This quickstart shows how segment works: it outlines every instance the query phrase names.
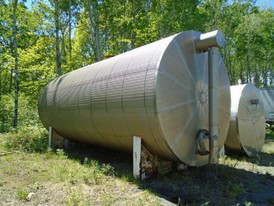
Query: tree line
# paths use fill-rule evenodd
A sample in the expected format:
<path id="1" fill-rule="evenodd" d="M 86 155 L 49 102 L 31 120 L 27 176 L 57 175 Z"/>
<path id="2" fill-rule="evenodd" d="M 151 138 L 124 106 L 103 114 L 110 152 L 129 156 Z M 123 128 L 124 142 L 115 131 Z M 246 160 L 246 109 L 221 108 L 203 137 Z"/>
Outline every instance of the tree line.
<path id="1" fill-rule="evenodd" d="M 197 30 L 201 32 L 206 32 L 217 29 L 221 29 L 225 35 L 226 43 L 221 52 L 227 68 L 231 84 L 251 82 L 259 87 L 274 87 L 274 18 L 273 7 L 258 7 L 255 0 L 108 0 L 33 0 L 28 7 L 26 1 L 18 0 L 0 0 L 0 109 L 0 131 L 6 131 L 11 125 L 15 127 L 19 124 L 32 124 L 33 120 L 26 116 L 29 112 L 37 109 L 37 101 L 40 91 L 46 84 L 50 80 L 57 76 L 101 60 L 185 30 Z M 32 112 L 33 116 L 38 112 Z"/>

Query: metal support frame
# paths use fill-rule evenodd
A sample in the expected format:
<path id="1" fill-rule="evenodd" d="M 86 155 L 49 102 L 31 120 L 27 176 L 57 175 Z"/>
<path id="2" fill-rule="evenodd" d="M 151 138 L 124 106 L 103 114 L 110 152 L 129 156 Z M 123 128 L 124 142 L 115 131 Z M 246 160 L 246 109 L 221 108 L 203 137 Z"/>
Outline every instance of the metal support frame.
<path id="1" fill-rule="evenodd" d="M 202 34 L 196 39 L 196 47 L 199 51 L 203 52 L 208 51 L 208 73 L 209 105 L 209 163 L 214 164 L 218 164 L 218 126 L 219 128 L 218 121 L 218 95 L 219 73 L 218 69 L 219 63 L 219 51 L 218 47 L 222 47 L 225 42 L 223 34 L 220 30 L 216 30 L 208 33 Z"/>

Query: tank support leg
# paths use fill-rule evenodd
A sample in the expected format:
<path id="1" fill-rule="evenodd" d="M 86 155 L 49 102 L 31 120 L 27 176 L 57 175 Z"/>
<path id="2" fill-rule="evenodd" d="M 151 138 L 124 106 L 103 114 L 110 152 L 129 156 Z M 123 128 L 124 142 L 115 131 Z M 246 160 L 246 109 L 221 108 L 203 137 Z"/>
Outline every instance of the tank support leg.
<path id="1" fill-rule="evenodd" d="M 141 164 L 141 138 L 136 136 L 134 136 L 133 139 L 133 176 L 136 178 L 140 178 L 141 170 L 141 166 L 140 168 Z"/>
<path id="2" fill-rule="evenodd" d="M 48 133 L 48 148 L 51 149 L 52 143 L 52 128 L 50 125 Z"/>
<path id="3" fill-rule="evenodd" d="M 158 165 L 157 156 L 150 153 L 145 147 L 142 143 L 142 141 L 140 137 L 134 136 L 133 139 L 133 174 L 135 178 L 138 178 L 142 180 L 150 177 L 156 173 L 157 173 Z"/>
<path id="4" fill-rule="evenodd" d="M 70 143 L 68 139 L 66 139 L 58 134 L 50 125 L 48 132 L 49 130 L 48 139 L 48 146 L 50 149 L 53 148 L 63 148 L 61 149 L 67 148 Z"/>

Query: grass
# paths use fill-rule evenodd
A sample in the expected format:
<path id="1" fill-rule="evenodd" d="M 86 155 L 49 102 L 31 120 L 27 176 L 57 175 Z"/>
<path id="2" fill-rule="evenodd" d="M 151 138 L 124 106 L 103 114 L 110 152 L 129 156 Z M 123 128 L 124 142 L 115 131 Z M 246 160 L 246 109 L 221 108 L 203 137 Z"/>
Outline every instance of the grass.
<path id="1" fill-rule="evenodd" d="M 198 168 L 192 168 L 179 172 L 174 172 L 164 175 L 159 175 L 155 178 L 141 182 L 133 178 L 131 154 L 91 146 L 77 147 L 67 150 L 59 149 L 55 151 L 47 149 L 47 133 L 44 129 L 30 128 L 24 128 L 23 130 L 7 134 L 0 134 L 0 196 L 3 205 L 65 205 L 72 206 L 80 205 L 84 206 L 95 205 L 100 205 L 104 206 L 111 205 L 168 205 L 162 198 L 177 204 L 179 200 L 181 205 L 237 205 L 269 205 L 273 204 L 274 190 L 274 136 L 270 133 L 267 137 L 266 142 L 261 153 L 253 158 L 238 156 L 221 156 L 219 165 L 210 165 Z M 29 193 L 34 193 L 31 199 L 27 200 Z"/>
<path id="2" fill-rule="evenodd" d="M 138 185 L 136 185 L 117 177 L 115 168 L 109 164 L 100 162 L 95 158 L 83 156 L 79 156 L 75 157 L 75 154 L 59 149 L 54 152 L 45 148 L 38 151 L 36 143 L 40 145 L 41 141 L 37 141 L 30 137 L 30 140 L 26 141 L 28 134 L 23 135 L 20 131 L 19 133 L 5 134 L 0 134 L 0 196 L 3 205 L 70 205 L 101 205 L 105 206 L 110 205 L 149 205 L 158 201 L 157 196 L 138 189 Z M 35 194 L 31 200 L 27 202 L 27 195 L 32 192 Z M 44 139 L 38 135 L 37 139 Z M 145 204 L 140 204 L 141 199 Z"/>

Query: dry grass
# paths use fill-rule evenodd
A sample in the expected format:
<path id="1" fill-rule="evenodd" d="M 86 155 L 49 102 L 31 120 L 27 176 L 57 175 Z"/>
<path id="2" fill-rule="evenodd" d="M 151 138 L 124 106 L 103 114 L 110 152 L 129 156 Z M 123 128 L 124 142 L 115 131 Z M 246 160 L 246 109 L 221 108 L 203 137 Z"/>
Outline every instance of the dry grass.
<path id="1" fill-rule="evenodd" d="M 163 198 L 177 204 L 179 200 L 182 205 L 237 205 L 273 205 L 274 197 L 274 137 L 267 138 L 262 153 L 252 158 L 239 156 L 221 157 L 219 165 L 193 168 L 180 172 L 173 172 L 167 175 L 159 175 L 155 178 L 143 182 L 135 181 L 131 174 L 132 169 L 131 154 L 95 147 L 83 147 L 65 151 L 61 150 L 54 151 L 30 152 L 32 149 L 13 151 L 12 147 L 7 148 L 4 144 L 7 140 L 7 135 L 0 135 L 0 194 L 1 200 L 0 205 L 68 205 L 139 205 L 170 205 L 159 198 Z M 35 194 L 28 200 L 28 196 L 31 192 Z"/>

